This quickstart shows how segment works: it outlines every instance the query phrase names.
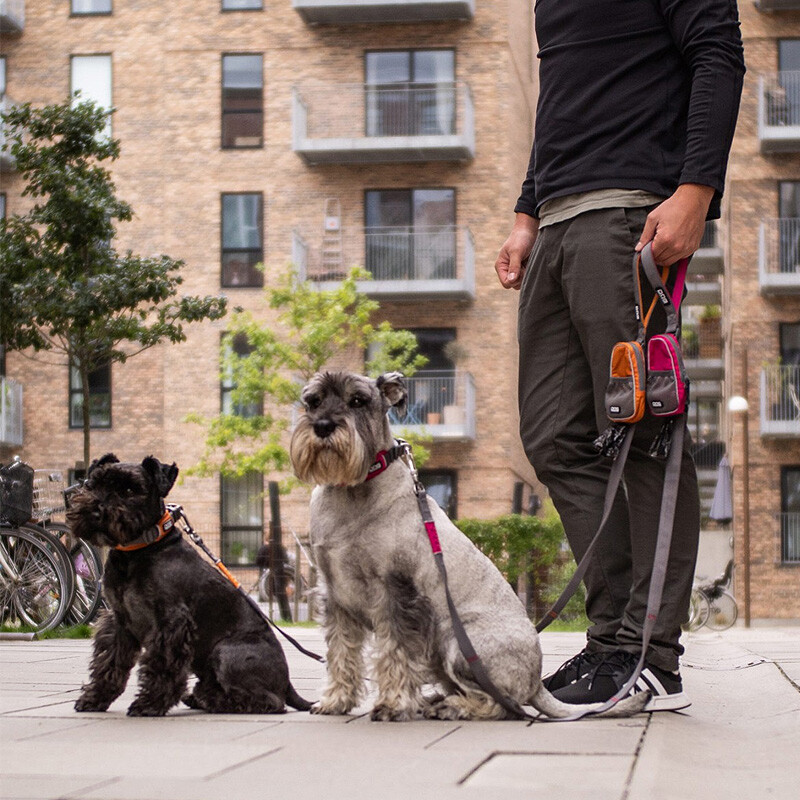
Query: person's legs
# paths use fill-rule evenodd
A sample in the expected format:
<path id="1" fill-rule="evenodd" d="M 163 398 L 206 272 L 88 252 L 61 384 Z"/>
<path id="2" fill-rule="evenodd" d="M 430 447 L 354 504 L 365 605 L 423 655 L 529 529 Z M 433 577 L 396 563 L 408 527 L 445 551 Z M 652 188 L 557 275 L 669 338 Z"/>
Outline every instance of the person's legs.
<path id="1" fill-rule="evenodd" d="M 646 209 L 610 209 L 587 213 L 565 223 L 543 229 L 522 288 L 519 315 L 521 436 L 530 461 L 549 490 L 562 519 L 575 558 L 579 560 L 599 525 L 610 463 L 596 454 L 592 442 L 607 425 L 604 404 L 611 350 L 616 342 L 634 339 L 638 333 L 633 311 L 632 253 L 646 216 Z M 641 649 L 641 632 L 657 533 L 664 464 L 648 455 L 650 444 L 662 424 L 653 417 L 638 423 L 625 472 L 627 503 L 621 490 L 587 575 L 587 614 L 592 622 L 587 649 L 620 647 L 633 652 Z M 676 670 L 680 648 L 680 624 L 687 610 L 699 532 L 699 504 L 696 476 L 687 441 L 685 445 L 670 561 L 661 609 L 647 660 L 662 669 Z M 663 324 L 663 314 L 653 325 Z"/>

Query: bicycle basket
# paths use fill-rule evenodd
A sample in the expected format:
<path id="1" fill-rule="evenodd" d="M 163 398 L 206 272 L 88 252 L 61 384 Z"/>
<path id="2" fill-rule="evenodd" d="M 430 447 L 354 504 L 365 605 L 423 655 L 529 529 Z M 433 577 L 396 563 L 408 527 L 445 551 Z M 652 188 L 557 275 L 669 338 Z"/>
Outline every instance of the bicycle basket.
<path id="1" fill-rule="evenodd" d="M 66 510 L 64 492 L 67 487 L 62 472 L 58 470 L 48 470 L 38 469 L 34 471 L 33 488 L 33 515 L 34 519 L 41 521 L 50 519 L 55 516 L 64 512 Z"/>
<path id="2" fill-rule="evenodd" d="M 33 485 L 34 469 L 22 462 L 15 462 L 11 465 L 0 467 L 0 517 L 13 525 L 20 525 L 31 519 L 33 510 Z"/>

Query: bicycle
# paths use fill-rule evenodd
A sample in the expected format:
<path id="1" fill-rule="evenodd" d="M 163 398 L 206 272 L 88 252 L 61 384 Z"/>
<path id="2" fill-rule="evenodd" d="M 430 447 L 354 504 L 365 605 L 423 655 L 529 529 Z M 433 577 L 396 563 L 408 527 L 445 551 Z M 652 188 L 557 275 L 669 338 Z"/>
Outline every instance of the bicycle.
<path id="1" fill-rule="evenodd" d="M 732 577 L 733 561 L 729 561 L 723 574 L 709 583 L 697 585 L 693 588 L 690 600 L 690 612 L 688 621 L 684 627 L 687 631 L 694 631 L 706 626 L 713 630 L 721 631 L 729 628 L 735 623 L 738 616 L 738 604 L 729 589 Z"/>
<path id="2" fill-rule="evenodd" d="M 73 601 L 64 621 L 68 625 L 90 624 L 105 605 L 102 595 L 103 560 L 101 552 L 91 544 L 73 537 L 68 525 L 54 520 L 54 516 L 66 510 L 66 484 L 59 470 L 34 470 L 33 517 L 42 528 L 65 547 L 75 582 Z"/>
<path id="3" fill-rule="evenodd" d="M 72 602 L 71 568 L 62 545 L 52 537 L 24 523 L 31 516 L 33 470 L 27 465 L 17 461 L 7 467 L 0 467 L 0 623 L 14 626 L 25 625 L 36 631 L 50 630 L 60 624 L 66 615 Z"/>

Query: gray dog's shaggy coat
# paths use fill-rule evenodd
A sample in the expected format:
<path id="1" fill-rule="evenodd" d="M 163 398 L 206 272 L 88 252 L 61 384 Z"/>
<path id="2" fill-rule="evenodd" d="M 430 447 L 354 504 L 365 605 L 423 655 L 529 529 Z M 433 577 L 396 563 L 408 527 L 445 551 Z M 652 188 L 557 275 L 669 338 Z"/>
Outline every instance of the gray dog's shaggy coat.
<path id="1" fill-rule="evenodd" d="M 386 412 L 392 405 L 402 409 L 407 397 L 402 376 L 394 372 L 374 380 L 350 373 L 320 373 L 309 382 L 302 395 L 306 411 L 296 426 L 290 449 L 295 474 L 304 481 L 317 484 L 311 498 L 311 543 L 324 584 L 326 603 L 325 633 L 328 649 L 328 684 L 311 713 L 346 714 L 362 701 L 365 683 L 363 651 L 367 636 L 373 634 L 378 695 L 371 717 L 376 720 L 409 720 L 422 716 L 453 719 L 498 719 L 506 716 L 505 710 L 478 687 L 454 637 L 443 586 L 421 520 L 411 473 L 403 461 L 395 461 L 383 474 L 364 482 L 377 454 L 394 446 Z M 493 564 L 462 534 L 436 504 L 430 502 L 447 569 L 452 596 L 470 638 L 492 680 L 502 693 L 551 717 L 562 718 L 588 708 L 558 702 L 541 683 L 541 653 L 538 636 L 517 596 Z M 623 700 L 614 710 L 616 714 L 630 714 L 642 709 L 648 698 L 645 693 Z M 441 693 L 431 699 L 422 688 L 434 684 Z"/>

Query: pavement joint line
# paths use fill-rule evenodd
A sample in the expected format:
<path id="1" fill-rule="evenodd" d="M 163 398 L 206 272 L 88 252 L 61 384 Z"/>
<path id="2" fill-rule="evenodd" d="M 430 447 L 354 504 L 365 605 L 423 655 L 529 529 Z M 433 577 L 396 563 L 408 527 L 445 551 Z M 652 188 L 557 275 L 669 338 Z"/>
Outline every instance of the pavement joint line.
<path id="1" fill-rule="evenodd" d="M 222 769 L 203 777 L 202 781 L 211 781 L 237 770 L 244 766 L 248 765 L 275 754 L 285 749 L 284 746 L 278 746 L 260 754 L 228 766 Z"/>
<path id="2" fill-rule="evenodd" d="M 640 755 L 644 746 L 645 740 L 653 722 L 654 714 L 650 712 L 644 726 L 633 755 L 631 766 L 628 773 L 620 800 L 628 800 L 633 782 L 635 772 L 639 762 Z"/>
<path id="3" fill-rule="evenodd" d="M 68 800 L 71 798 L 83 797 L 88 792 L 92 792 L 120 783 L 122 779 L 118 777 L 112 777 L 114 778 L 105 779 L 99 782 L 87 785 L 76 790 L 71 793 L 64 796 L 64 800 Z"/>
<path id="4" fill-rule="evenodd" d="M 458 725 L 432 741 L 426 745 L 425 745 L 424 749 L 427 750 L 432 748 L 443 741 L 445 739 L 462 729 L 463 725 Z"/>
<path id="5" fill-rule="evenodd" d="M 783 677 L 800 693 L 800 685 L 788 675 L 781 665 L 776 662 L 773 662 Z M 794 663 L 793 661 L 789 663 Z M 800 661 L 800 659 L 797 660 Z"/>

